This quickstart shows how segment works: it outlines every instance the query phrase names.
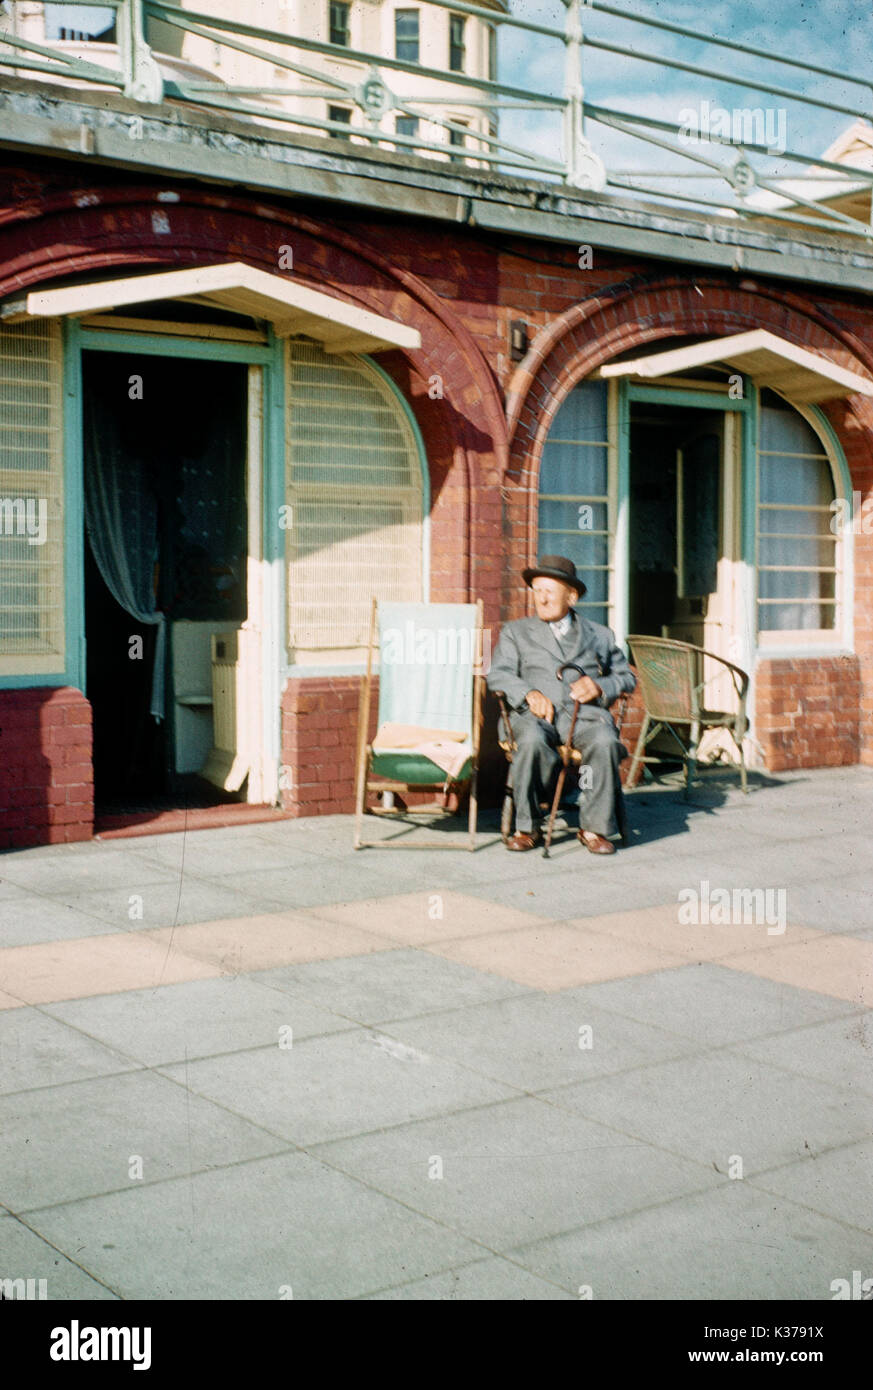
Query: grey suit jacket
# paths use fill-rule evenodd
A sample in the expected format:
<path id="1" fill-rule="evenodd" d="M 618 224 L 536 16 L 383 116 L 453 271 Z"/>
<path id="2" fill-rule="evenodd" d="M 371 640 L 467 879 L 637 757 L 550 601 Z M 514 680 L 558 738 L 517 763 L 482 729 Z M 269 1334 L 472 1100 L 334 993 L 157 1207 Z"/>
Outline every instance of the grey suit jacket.
<path id="1" fill-rule="evenodd" d="M 617 645 L 612 631 L 576 612 L 574 618 L 575 644 L 558 642 L 548 623 L 536 617 L 529 617 L 511 622 L 503 628 L 486 680 L 490 691 L 503 691 L 511 709 L 526 709 L 526 694 L 537 689 L 550 700 L 557 711 L 563 708 L 569 713 L 574 705 L 569 686 L 579 677 L 577 672 L 567 671 L 562 681 L 557 680 L 557 667 L 568 660 L 576 663 L 602 688 L 602 696 L 591 705 L 607 709 L 621 694 L 635 690 L 636 681 L 623 652 Z"/>

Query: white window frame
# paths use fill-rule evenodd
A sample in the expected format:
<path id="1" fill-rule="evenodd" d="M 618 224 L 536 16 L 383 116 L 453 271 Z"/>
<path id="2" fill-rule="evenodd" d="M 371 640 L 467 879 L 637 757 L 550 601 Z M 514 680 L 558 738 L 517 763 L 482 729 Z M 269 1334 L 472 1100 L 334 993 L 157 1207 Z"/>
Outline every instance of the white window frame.
<path id="1" fill-rule="evenodd" d="M 757 659 L 787 659 L 794 657 L 847 654 L 853 650 L 854 549 L 851 528 L 837 531 L 835 538 L 834 624 L 832 628 L 804 629 L 769 629 L 760 627 L 759 566 L 760 507 L 759 502 L 761 405 L 759 392 L 754 464 L 756 478 L 755 497 L 754 576 L 754 627 Z M 851 496 L 850 475 L 826 419 L 814 408 L 783 398 L 785 405 L 803 418 L 818 439 L 830 469 L 835 498 Z"/>

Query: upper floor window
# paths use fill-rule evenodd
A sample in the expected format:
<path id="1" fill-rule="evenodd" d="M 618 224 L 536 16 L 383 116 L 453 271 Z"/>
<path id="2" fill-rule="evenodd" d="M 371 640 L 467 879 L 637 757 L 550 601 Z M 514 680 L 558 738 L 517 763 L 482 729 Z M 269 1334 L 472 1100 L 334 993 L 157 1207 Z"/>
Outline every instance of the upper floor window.
<path id="1" fill-rule="evenodd" d="M 465 129 L 451 129 L 449 132 L 449 143 L 453 150 L 464 149 L 467 145 L 466 123 L 458 121 L 453 121 L 454 126 L 463 126 Z M 450 159 L 454 162 L 462 161 L 463 155 L 454 152 L 450 154 Z"/>
<path id="2" fill-rule="evenodd" d="M 452 72 L 464 72 L 466 51 L 465 44 L 465 35 L 466 17 L 458 15 L 449 15 L 449 67 Z"/>
<path id="3" fill-rule="evenodd" d="M 758 448 L 758 626 L 761 633 L 832 631 L 837 627 L 838 573 L 838 538 L 833 523 L 836 491 L 830 460 L 817 433 L 798 411 L 773 392 L 762 391 Z"/>
<path id="4" fill-rule="evenodd" d="M 331 105 L 328 108 L 328 119 L 333 122 L 342 124 L 348 126 L 351 124 L 352 112 L 350 108 Z M 336 130 L 330 130 L 328 133 L 331 138 L 347 138 L 344 132 Z"/>
<path id="5" fill-rule="evenodd" d="M 415 116 L 397 116 L 395 122 L 395 130 L 398 135 L 413 138 L 417 137 L 419 133 L 419 118 Z M 403 149 L 408 147 L 401 146 L 397 148 Z"/>
<path id="6" fill-rule="evenodd" d="M 395 55 L 397 59 L 409 63 L 418 63 L 420 59 L 420 15 L 418 9 L 397 9 L 395 13 Z"/>
<path id="7" fill-rule="evenodd" d="M 497 37 L 498 33 L 497 26 L 491 24 L 488 28 L 487 40 L 488 42 L 488 71 L 487 76 L 489 81 L 497 81 Z"/>
<path id="8" fill-rule="evenodd" d="M 340 46 L 349 46 L 350 42 L 350 5 L 349 0 L 329 0 L 329 43 Z"/>
<path id="9" fill-rule="evenodd" d="M 46 3 L 44 7 L 44 33 L 47 40 L 115 42 L 115 9 L 105 6 L 65 5 Z"/>

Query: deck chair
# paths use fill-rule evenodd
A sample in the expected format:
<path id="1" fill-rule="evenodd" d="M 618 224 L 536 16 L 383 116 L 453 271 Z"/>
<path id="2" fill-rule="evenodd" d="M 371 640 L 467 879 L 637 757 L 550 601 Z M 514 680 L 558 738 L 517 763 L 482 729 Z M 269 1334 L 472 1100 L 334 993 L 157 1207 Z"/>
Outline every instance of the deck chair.
<path id="1" fill-rule="evenodd" d="M 477 776 L 484 682 L 482 658 L 483 609 L 481 600 L 474 604 L 413 604 L 372 602 L 366 676 L 361 687 L 358 716 L 354 848 L 475 848 L 477 813 Z M 428 811 L 446 815 L 445 808 L 414 808 L 407 813 L 389 808 L 367 808 L 367 796 L 382 792 L 429 791 L 459 794 L 469 787 L 468 837 L 464 846 L 455 839 L 423 840 L 419 838 L 366 841 L 362 839 L 363 816 L 368 813 L 392 817 L 408 825 L 418 824 L 410 817 Z M 369 734 L 375 648 L 379 649 L 379 682 L 377 732 L 371 744 Z"/>
<path id="2" fill-rule="evenodd" d="M 627 789 L 633 788 L 644 763 L 670 761 L 669 753 L 660 757 L 646 756 L 646 747 L 658 734 L 665 731 L 671 735 L 679 756 L 685 764 L 685 794 L 687 798 L 697 764 L 697 750 L 705 730 L 723 728 L 730 733 L 739 752 L 742 792 L 748 792 L 743 740 L 750 723 L 745 715 L 749 675 L 725 659 L 696 646 L 676 640 L 631 634 L 627 640 L 638 676 L 644 707 L 644 718 L 627 778 Z M 728 711 L 711 709 L 706 707 L 706 687 L 723 676 L 725 669 L 730 674 L 734 697 L 734 708 Z M 707 681 L 704 675 L 704 660 L 717 663 L 719 671 Z"/>

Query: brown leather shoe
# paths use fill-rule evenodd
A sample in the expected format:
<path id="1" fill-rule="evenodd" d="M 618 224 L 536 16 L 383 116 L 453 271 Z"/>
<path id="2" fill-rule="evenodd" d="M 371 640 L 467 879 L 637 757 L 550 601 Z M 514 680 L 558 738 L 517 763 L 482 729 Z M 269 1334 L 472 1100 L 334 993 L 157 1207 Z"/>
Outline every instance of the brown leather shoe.
<path id="1" fill-rule="evenodd" d="M 518 831 L 506 841 L 506 848 L 513 851 L 525 851 L 533 849 L 542 843 L 542 834 L 538 831 L 531 833 Z"/>
<path id="2" fill-rule="evenodd" d="M 593 854 L 615 854 L 615 845 L 608 839 L 594 832 L 580 829 L 577 834 L 580 843 Z"/>

